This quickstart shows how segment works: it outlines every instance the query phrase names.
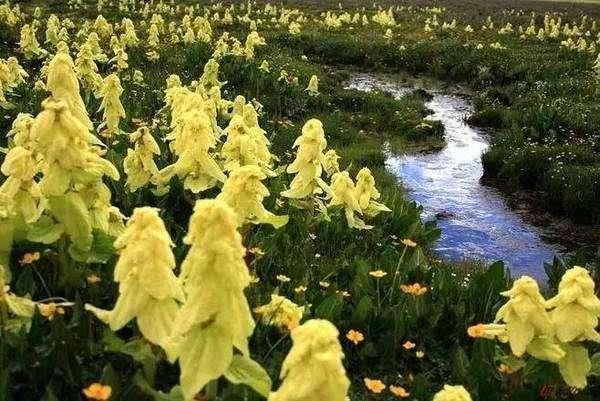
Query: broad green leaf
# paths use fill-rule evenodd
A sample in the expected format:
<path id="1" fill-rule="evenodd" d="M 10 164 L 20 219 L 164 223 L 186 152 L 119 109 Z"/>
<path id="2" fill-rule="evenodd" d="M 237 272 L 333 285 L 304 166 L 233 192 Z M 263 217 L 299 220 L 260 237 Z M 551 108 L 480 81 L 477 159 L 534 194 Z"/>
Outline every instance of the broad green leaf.
<path id="1" fill-rule="evenodd" d="M 69 251 L 75 259 L 80 260 L 84 254 L 90 250 L 93 240 L 91 219 L 89 212 L 85 203 L 79 194 L 73 193 L 68 193 L 62 196 L 49 197 L 49 209 L 52 214 L 63 226 L 65 232 L 70 238 L 72 245 Z"/>
<path id="2" fill-rule="evenodd" d="M 564 343 L 562 347 L 566 353 L 565 357 L 559 361 L 559 369 L 562 376 L 565 381 L 569 386 L 581 389 L 586 387 L 587 383 L 587 379 L 586 378 L 591 369 L 592 365 L 587 350 L 584 346 Z"/>
<path id="3" fill-rule="evenodd" d="M 138 339 L 127 342 L 122 340 L 109 330 L 105 330 L 102 339 L 106 347 L 106 351 L 111 352 L 120 353 L 131 356 L 136 361 L 142 364 L 147 380 L 153 382 L 156 369 L 157 358 L 152 351 L 151 345 L 143 339 Z"/>
<path id="4" fill-rule="evenodd" d="M 591 368 L 589 375 L 592 376 L 600 376 L 600 352 L 596 352 L 590 359 L 592 365 Z"/>
<path id="5" fill-rule="evenodd" d="M 245 384 L 253 389 L 262 396 L 267 397 L 271 390 L 272 382 L 268 374 L 262 366 L 253 360 L 241 354 L 234 355 L 231 363 L 224 375 L 231 382 L 235 384 Z"/>
<path id="6" fill-rule="evenodd" d="M 180 386 L 175 386 L 171 389 L 169 393 L 164 393 L 160 391 L 154 390 L 140 372 L 137 372 L 133 379 L 133 383 L 140 388 L 141 391 L 148 395 L 152 397 L 154 401 L 182 401 L 184 400 L 182 391 Z"/>
<path id="7" fill-rule="evenodd" d="M 338 294 L 334 294 L 324 299 L 318 306 L 315 310 L 315 316 L 321 318 L 329 320 L 334 320 L 340 314 L 343 307 L 343 300 L 342 296 Z"/>
<path id="8" fill-rule="evenodd" d="M 56 223 L 53 219 L 48 216 L 42 216 L 34 223 L 29 225 L 26 237 L 28 241 L 50 244 L 56 242 L 60 237 L 64 231 L 62 226 Z"/>

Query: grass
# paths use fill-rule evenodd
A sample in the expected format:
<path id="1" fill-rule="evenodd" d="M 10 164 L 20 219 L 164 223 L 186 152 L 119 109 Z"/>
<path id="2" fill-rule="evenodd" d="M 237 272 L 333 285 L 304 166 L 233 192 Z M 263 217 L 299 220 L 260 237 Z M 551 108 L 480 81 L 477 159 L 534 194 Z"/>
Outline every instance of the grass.
<path id="1" fill-rule="evenodd" d="M 593 376 L 587 390 L 569 396 L 554 365 L 530 363 L 531 377 L 503 376 L 497 371 L 499 349 L 492 341 L 472 340 L 464 333 L 471 324 L 492 320 L 512 279 L 502 262 L 487 266 L 475 263 L 454 264 L 439 260 L 428 250 L 441 233 L 433 224 L 420 221 L 420 206 L 405 198 L 401 185 L 384 167 L 383 142 L 400 152 L 436 149 L 444 144 L 439 125 L 425 132 L 417 128 L 427 116 L 426 94 L 415 93 L 398 100 L 386 93 L 365 93 L 343 89 L 343 84 L 355 70 L 408 74 L 453 85 L 462 84 L 476 95 L 473 122 L 499 128 L 494 145 L 484 160 L 487 173 L 510 181 L 516 187 L 545 188 L 549 209 L 586 220 L 597 217 L 598 148 L 572 144 L 571 131 L 587 142 L 600 127 L 593 84 L 589 74 L 591 55 L 558 50 L 556 41 L 539 42 L 485 32 L 474 38 L 457 31 L 426 35 L 421 28 L 432 13 L 419 8 L 426 2 L 410 0 L 411 9 L 396 13 L 399 27 L 393 42 L 383 38 L 384 28 L 330 30 L 307 22 L 297 37 L 276 26 L 260 29 L 268 44 L 252 61 L 230 56 L 220 59 L 219 76 L 227 99 L 239 94 L 264 104 L 259 126 L 265 129 L 282 166 L 294 160 L 291 147 L 306 119 L 318 118 L 322 120 L 330 147 L 336 149 L 353 178 L 361 167 L 371 168 L 384 202 L 393 212 L 378 216 L 371 231 L 349 230 L 341 212 L 335 210 L 329 223 L 287 203 L 278 206 L 273 195 L 265 203 L 267 209 L 290 216 L 290 223 L 280 230 L 258 225 L 244 231 L 244 246 L 264 251 L 247 259 L 253 274 L 261 279 L 246 294 L 252 308 L 264 303 L 276 292 L 308 308 L 307 318 L 327 318 L 339 328 L 352 385 L 351 400 L 393 399 L 391 395 L 374 396 L 365 390 L 361 380 L 368 376 L 407 387 L 415 399 L 428 400 L 446 382 L 465 384 L 476 401 L 537 400 L 540 389 L 549 384 L 557 388 L 555 399 L 594 400 L 600 395 L 600 382 Z M 113 239 L 96 233 L 96 242 L 105 248 L 103 263 L 82 264 L 70 259 L 63 243 L 46 245 L 24 241 L 16 242 L 11 252 L 12 290 L 37 300 L 56 295 L 75 302 L 65 315 L 49 321 L 36 313 L 28 331 L 2 334 L 0 400 L 81 400 L 81 389 L 96 380 L 112 385 L 115 400 L 165 400 L 147 387 L 166 392 L 178 382 L 178 368 L 166 361 L 160 348 L 144 342 L 134 323 L 114 335 L 83 310 L 84 303 L 110 308 L 119 290 L 112 277 L 116 257 L 110 244 Z M 167 76 L 176 72 L 186 85 L 199 77 L 213 50 L 206 44 L 162 46 L 160 62 L 148 63 L 143 47 L 129 51 L 130 69 L 120 74 L 125 91 L 122 99 L 127 116 L 120 127 L 127 132 L 134 130 L 133 117 L 147 122 L 158 120 L 151 133 L 160 140 L 168 133 L 169 114 L 163 110 L 163 91 Z M 158 207 L 176 246 L 174 252 L 179 265 L 188 250 L 182 243 L 195 197 L 174 179 L 169 195 L 160 198 L 146 188 L 131 195 L 121 182 L 111 183 L 112 203 L 128 216 L 141 204 Z M 598 13 L 590 8 L 517 1 L 501 2 L 450 0 L 444 19 L 459 18 L 461 23 L 482 24 L 490 13 L 499 25 L 512 20 L 516 25 L 529 23 L 528 11 L 554 9 L 572 19 L 580 12 Z M 259 323 L 251 341 L 252 354 L 275 379 L 291 344 L 288 334 Z M 16 108 L 2 112 L 0 131 L 6 132 L 18 112 L 38 113 L 45 94 L 34 90 L 32 82 L 40 76 L 40 61 L 25 61 L 32 78 L 11 97 Z M 84 17 L 95 17 L 94 7 L 68 11 L 64 1 L 44 3 L 44 19 L 50 11 L 73 19 L 79 25 Z M 19 29 L 0 29 L 0 59 L 17 52 Z M 228 385 L 222 379 L 223 400 L 260 399 L 245 387 Z M 216 38 L 225 30 L 242 41 L 249 32 L 247 23 L 214 24 Z M 291 2 L 315 18 L 324 7 L 336 8 L 338 2 Z M 411 297 L 398 290 L 397 283 L 421 283 L 429 289 L 423 297 Z M 553 295 L 565 266 L 558 260 L 548 268 L 550 280 L 546 292 Z M 103 13 L 113 23 L 126 16 L 139 25 L 144 16 L 110 7 Z M 82 93 L 96 127 L 101 121 L 98 101 L 89 90 Z M 128 146 L 125 140 L 112 147 L 107 157 L 120 167 Z M 303 89 L 312 74 L 319 76 L 321 96 L 310 97 Z M 290 181 L 283 173 L 267 182 L 271 193 L 278 194 Z M 342 335 L 352 328 L 365 333 L 365 343 L 354 347 Z M 463 44 L 492 43 L 499 40 L 511 50 L 476 50 Z M 163 141 L 159 140 L 163 153 L 156 161 L 162 168 L 174 159 Z M 300 85 L 290 85 L 278 80 L 281 68 L 298 77 Z M 40 251 L 41 259 L 23 267 L 18 263 L 26 252 Z M 144 72 L 144 85 L 137 85 L 129 78 L 136 67 Z M 425 355 L 422 359 L 401 345 L 412 340 Z M 592 268 L 591 256 L 581 253 L 573 261 Z M 101 285 L 88 285 L 85 278 L 92 273 L 101 277 Z M 377 281 L 368 273 L 379 268 L 389 274 Z M 524 8 L 524 13 L 500 13 L 506 6 Z M 263 73 L 258 67 L 263 59 L 269 60 L 271 73 Z M 417 248 L 401 244 L 404 237 L 416 241 Z M 556 143 L 540 143 L 553 131 Z M 109 65 L 99 66 L 102 76 L 112 71 Z M 26 11 L 42 2 L 23 3 Z M 290 282 L 282 284 L 277 275 L 289 276 Z M 299 285 L 308 287 L 305 292 L 294 291 Z M 0 144 L 5 147 L 9 138 L 1 137 Z M 555 157 L 561 157 L 562 167 L 558 168 Z M 363 4 L 350 1 L 349 7 Z"/>

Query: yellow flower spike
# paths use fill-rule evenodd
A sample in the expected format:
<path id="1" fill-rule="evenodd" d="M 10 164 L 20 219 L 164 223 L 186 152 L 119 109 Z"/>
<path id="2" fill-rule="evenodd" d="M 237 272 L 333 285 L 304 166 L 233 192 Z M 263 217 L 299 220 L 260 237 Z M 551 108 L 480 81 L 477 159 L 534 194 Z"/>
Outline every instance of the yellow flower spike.
<path id="1" fill-rule="evenodd" d="M 297 173 L 291 182 L 289 189 L 281 193 L 282 196 L 297 199 L 301 199 L 325 192 L 331 191 L 328 186 L 321 178 L 323 168 L 322 164 L 324 157 L 323 152 L 327 145 L 322 124 L 318 119 L 311 119 L 302 127 L 302 135 L 297 138 L 292 147 L 298 147 L 295 161 L 287 167 L 288 174 Z"/>
<path id="2" fill-rule="evenodd" d="M 197 109 L 179 113 L 178 106 L 176 103 L 172 113 L 175 125 L 172 134 L 166 138 L 172 140 L 170 147 L 179 158 L 176 162 L 162 169 L 157 176 L 157 185 L 166 186 L 171 178 L 176 175 L 183 180 L 184 187 L 195 193 L 199 193 L 216 185 L 218 181 L 225 182 L 227 178 L 213 157 L 212 152 L 218 142 L 211 125 L 211 119 L 203 109 Z"/>
<path id="3" fill-rule="evenodd" d="M 103 113 L 103 117 L 104 121 L 99 128 L 104 126 L 106 130 L 102 131 L 102 135 L 110 138 L 120 132 L 119 125 L 120 119 L 125 117 L 125 111 L 120 100 L 120 96 L 124 92 L 117 74 L 113 73 L 104 78 L 99 94 L 102 98 L 100 109 Z"/>
<path id="4" fill-rule="evenodd" d="M 250 59 L 254 58 L 255 52 L 255 46 L 262 46 L 266 44 L 265 39 L 259 35 L 256 31 L 253 31 L 247 36 L 243 53 L 244 53 L 246 59 Z"/>
<path id="5" fill-rule="evenodd" d="M 80 48 L 75 61 L 75 71 L 78 77 L 82 82 L 84 87 L 86 87 L 94 91 L 98 91 L 102 84 L 102 78 L 98 72 L 98 68 L 95 62 L 93 53 L 89 44 L 84 43 Z"/>
<path id="6" fill-rule="evenodd" d="M 185 400 L 191 400 L 210 381 L 218 378 L 226 372 L 232 360 L 235 348 L 245 356 L 249 357 L 248 338 L 252 333 L 255 325 L 243 290 L 250 284 L 251 278 L 244 260 L 245 251 L 241 236 L 237 230 L 239 224 L 235 211 L 221 200 L 197 200 L 184 242 L 191 247 L 181 266 L 180 279 L 183 283 L 186 300 L 172 325 L 173 329 L 172 337 L 166 349 L 170 360 L 178 359 L 181 371 L 180 382 Z"/>
<path id="7" fill-rule="evenodd" d="M 24 53 L 26 59 L 38 58 L 43 57 L 47 53 L 44 49 L 40 47 L 39 43 L 36 37 L 36 28 L 32 25 L 26 24 L 21 27 L 19 44 L 22 52 Z"/>
<path id="8" fill-rule="evenodd" d="M 356 188 L 347 170 L 333 174 L 331 181 L 331 194 L 328 206 L 343 206 L 345 215 L 349 228 L 364 229 L 369 229 L 373 227 L 368 225 L 354 214 L 362 214 L 362 210 L 360 206 L 359 201 L 356 197 Z"/>
<path id="9" fill-rule="evenodd" d="M 345 401 L 350 383 L 347 377 L 342 362 L 344 356 L 338 338 L 339 333 L 333 324 L 325 320 L 314 319 L 306 322 L 292 331 L 291 336 L 293 345 L 283 363 L 280 375 L 283 381 L 278 390 L 270 394 L 267 401 L 313 401 L 317 400 L 338 401 Z"/>
<path id="10" fill-rule="evenodd" d="M 229 177 L 224 184 L 221 192 L 217 197 L 218 200 L 222 200 L 234 209 L 238 215 L 240 225 L 246 222 L 255 224 L 264 223 L 273 225 L 276 229 L 288 223 L 288 216 L 277 216 L 265 209 L 262 203 L 264 198 L 270 195 L 267 188 L 261 181 L 267 177 L 260 167 L 253 165 L 239 167 L 232 171 Z"/>
<path id="11" fill-rule="evenodd" d="M 373 217 L 383 211 L 388 212 L 392 211 L 386 206 L 376 201 L 380 198 L 380 194 L 375 185 L 375 180 L 369 169 L 365 167 L 358 172 L 356 179 L 355 196 L 357 199 L 360 207 L 362 211 L 366 216 Z"/>
<path id="12" fill-rule="evenodd" d="M 306 89 L 304 90 L 306 91 L 312 96 L 317 96 L 319 93 L 319 81 L 317 76 L 316 75 L 312 75 L 310 79 L 309 83 Z"/>
<path id="13" fill-rule="evenodd" d="M 0 168 L 0 172 L 7 177 L 0 187 L 0 218 L 9 218 L 15 216 L 20 216 L 28 223 L 33 223 L 39 218 L 44 209 L 44 205 L 39 185 L 35 182 L 34 178 L 39 171 L 39 167 L 33 156 L 33 152 L 20 146 L 16 146 L 9 150 Z"/>
<path id="14" fill-rule="evenodd" d="M 472 401 L 471 396 L 463 386 L 458 386 L 444 385 L 443 389 L 434 395 L 433 401 Z"/>
<path id="15" fill-rule="evenodd" d="M 113 244 L 120 256 L 114 270 L 114 279 L 119 285 L 119 296 L 113 309 L 108 311 L 86 304 L 85 309 L 95 314 L 99 319 L 108 324 L 113 331 L 119 330 L 131 320 L 135 318 L 142 334 L 151 342 L 163 346 L 170 334 L 173 322 L 178 310 L 177 301 L 183 301 L 184 297 L 180 284 L 173 272 L 175 261 L 171 248 L 172 242 L 157 209 L 148 207 L 136 208 L 125 229 Z"/>
<path id="16" fill-rule="evenodd" d="M 274 175 L 270 168 L 274 157 L 270 152 L 268 147 L 269 143 L 268 139 L 265 137 L 264 132 L 256 122 L 256 126 L 248 125 L 246 115 L 256 113 L 251 104 L 245 105 L 241 114 L 237 114 L 235 101 L 234 104 L 234 114 L 225 130 L 227 137 L 226 141 L 223 146 L 220 153 L 224 160 L 224 170 L 231 171 L 241 166 L 250 165 L 255 165 L 260 166 L 263 172 L 269 175 Z"/>
<path id="17" fill-rule="evenodd" d="M 341 158 L 334 149 L 330 149 L 324 154 L 323 167 L 327 175 L 330 176 L 340 171 L 339 164 L 339 159 Z"/>
<path id="18" fill-rule="evenodd" d="M 66 53 L 58 52 L 50 62 L 48 66 L 46 87 L 51 92 L 54 99 L 64 101 L 67 105 L 71 114 L 85 126 L 88 130 L 92 130 L 93 126 L 86 109 L 83 101 L 80 95 L 80 89 L 77 77 L 74 70 L 74 64 L 72 58 Z"/>
<path id="19" fill-rule="evenodd" d="M 274 326 L 280 329 L 286 329 L 290 331 L 294 329 L 299 325 L 305 311 L 305 307 L 299 306 L 285 297 L 272 293 L 270 303 L 257 307 L 253 311 L 261 316 L 261 320 L 264 324 Z"/>
<path id="20" fill-rule="evenodd" d="M 158 169 L 153 159 L 155 155 L 161 155 L 160 149 L 151 134 L 149 128 L 145 126 L 142 126 L 129 135 L 130 142 L 134 144 L 134 148 L 127 149 L 127 154 L 123 161 L 123 167 L 128 179 L 126 183 L 132 193 L 154 180 L 158 173 Z"/>
<path id="21" fill-rule="evenodd" d="M 499 310 L 496 316 L 496 322 L 503 321 L 506 325 L 506 329 L 510 346 L 513 354 L 519 357 L 525 353 L 530 342 L 537 336 L 543 336 L 552 334 L 553 328 L 548 314 L 545 307 L 545 301 L 539 291 L 538 283 L 530 277 L 524 276 L 514 282 L 513 287 L 508 291 L 501 293 L 510 299 Z"/>
<path id="22" fill-rule="evenodd" d="M 595 285 L 587 270 L 581 267 L 575 266 L 565 272 L 560 282 L 557 295 L 547 301 L 547 307 L 552 308 L 550 314 L 556 337 L 562 342 L 583 341 L 588 340 L 600 342 L 600 335 L 596 330 L 600 313 L 600 301 L 595 294 Z"/>

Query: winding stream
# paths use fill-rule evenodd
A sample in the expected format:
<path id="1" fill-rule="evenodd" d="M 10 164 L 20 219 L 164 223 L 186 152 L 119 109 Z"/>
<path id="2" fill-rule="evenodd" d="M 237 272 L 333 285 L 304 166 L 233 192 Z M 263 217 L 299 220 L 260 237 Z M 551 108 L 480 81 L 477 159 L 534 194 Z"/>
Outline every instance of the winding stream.
<path id="1" fill-rule="evenodd" d="M 411 198 L 423 206 L 423 219 L 428 220 L 444 215 L 437 222 L 443 233 L 433 249 L 440 255 L 450 260 L 477 259 L 488 261 L 504 260 L 515 276 L 525 274 L 544 280 L 543 262 L 548 262 L 561 251 L 560 247 L 546 242 L 537 228 L 524 221 L 522 217 L 510 209 L 502 195 L 496 189 L 480 184 L 482 174 L 481 155 L 489 146 L 488 138 L 483 132 L 465 124 L 464 118 L 472 112 L 471 104 L 462 97 L 443 93 L 435 93 L 433 99 L 425 105 L 434 112 L 428 119 L 441 121 L 445 128 L 446 145 L 440 152 L 399 155 L 389 154 L 386 161 L 387 168 L 394 173 L 407 189 Z M 388 92 L 398 98 L 414 89 L 386 79 L 358 73 L 347 84 L 347 88 L 365 91 L 378 90 Z"/>

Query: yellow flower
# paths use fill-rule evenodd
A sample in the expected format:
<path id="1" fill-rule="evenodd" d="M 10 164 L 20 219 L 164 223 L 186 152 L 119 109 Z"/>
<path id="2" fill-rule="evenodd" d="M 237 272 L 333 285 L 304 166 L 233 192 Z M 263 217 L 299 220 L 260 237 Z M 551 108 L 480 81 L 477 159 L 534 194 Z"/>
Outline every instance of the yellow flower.
<path id="1" fill-rule="evenodd" d="M 415 284 L 405 285 L 400 285 L 401 290 L 405 293 L 414 296 L 420 296 L 424 294 L 428 291 L 427 287 L 422 286 L 418 283 L 413 283 Z"/>
<path id="2" fill-rule="evenodd" d="M 402 345 L 406 350 L 410 350 L 415 348 L 416 346 L 416 344 L 408 340 Z"/>
<path id="3" fill-rule="evenodd" d="M 86 277 L 86 282 L 87 280 L 88 284 L 93 285 L 98 283 L 101 282 L 101 278 L 95 274 L 92 274 Z"/>
<path id="4" fill-rule="evenodd" d="M 56 303 L 52 302 L 45 304 L 42 303 L 38 304 L 38 308 L 41 315 L 45 317 L 49 320 L 52 321 L 57 314 L 61 315 L 65 315 L 65 311 L 62 306 L 58 306 Z"/>
<path id="5" fill-rule="evenodd" d="M 322 164 L 324 157 L 323 152 L 327 145 L 322 124 L 318 119 L 311 119 L 302 127 L 302 135 L 297 138 L 292 147 L 298 147 L 295 161 L 287 167 L 287 173 L 297 173 L 291 182 L 289 189 L 281 193 L 282 196 L 297 199 L 302 199 L 313 195 L 329 191 L 329 187 L 321 178 L 323 168 Z"/>
<path id="6" fill-rule="evenodd" d="M 557 337 L 561 342 L 581 341 L 588 340 L 600 342 L 600 335 L 596 330 L 600 313 L 600 301 L 595 294 L 595 285 L 587 270 L 581 267 L 575 266 L 565 272 L 560 282 L 557 295 L 546 302 L 547 308 L 553 308 L 549 314 Z"/>
<path id="7" fill-rule="evenodd" d="M 404 388 L 400 386 L 390 385 L 389 388 L 390 392 L 397 397 L 402 398 L 406 398 L 410 396 L 410 393 Z"/>
<path id="8" fill-rule="evenodd" d="M 325 281 L 320 281 L 319 284 L 322 288 L 326 288 L 325 289 L 330 287 L 330 283 Z"/>
<path id="9" fill-rule="evenodd" d="M 309 83 L 305 91 L 307 91 L 311 96 L 315 96 L 319 94 L 319 87 L 318 89 L 319 82 L 318 78 L 316 75 L 312 75 L 310 79 Z"/>
<path id="10" fill-rule="evenodd" d="M 349 330 L 346 335 L 346 338 L 350 341 L 356 345 L 364 341 L 364 336 L 361 332 L 354 330 Z"/>
<path id="11" fill-rule="evenodd" d="M 472 401 L 470 394 L 466 390 L 463 386 L 456 386 L 444 385 L 443 389 L 434 395 L 433 401 Z"/>
<path id="12" fill-rule="evenodd" d="M 286 283 L 291 281 L 291 279 L 285 275 L 281 274 L 280 274 L 276 276 L 276 278 L 277 280 L 283 283 Z"/>
<path id="13" fill-rule="evenodd" d="M 331 176 L 339 171 L 339 161 L 340 157 L 334 149 L 330 149 L 324 154 L 323 167 L 327 175 Z"/>
<path id="14" fill-rule="evenodd" d="M 298 326 L 303 316 L 305 308 L 297 305 L 285 297 L 274 294 L 272 294 L 270 303 L 268 304 L 260 306 L 254 309 L 254 312 L 260 315 L 263 323 L 281 328 L 286 328 L 291 331 Z"/>
<path id="15" fill-rule="evenodd" d="M 92 383 L 90 386 L 82 390 L 82 391 L 88 400 L 105 401 L 110 399 L 112 392 L 112 388 L 108 385 L 103 385 L 99 383 Z"/>
<path id="16" fill-rule="evenodd" d="M 120 120 L 125 117 L 125 111 L 120 100 L 120 96 L 124 92 L 117 74 L 113 73 L 104 78 L 99 94 L 102 98 L 102 102 L 100 108 L 103 112 L 104 121 L 98 128 L 106 127 L 106 129 L 102 131 L 102 135 L 109 138 L 120 132 L 119 125 Z"/>
<path id="17" fill-rule="evenodd" d="M 367 389 L 372 392 L 378 394 L 385 390 L 386 386 L 381 380 L 376 379 L 364 378 L 363 381 Z"/>
<path id="18" fill-rule="evenodd" d="M 373 277 L 377 278 L 381 278 L 385 277 L 388 273 L 381 270 L 377 270 L 373 271 L 370 271 L 369 274 L 370 275 Z"/>
<path id="19" fill-rule="evenodd" d="M 425 356 L 425 352 L 420 350 L 415 353 L 415 354 L 417 358 L 421 359 Z"/>
<path id="20" fill-rule="evenodd" d="M 197 200 L 190 220 L 188 232 L 184 239 L 184 243 L 191 246 L 181 266 L 179 281 L 184 285 L 185 301 L 171 324 L 171 336 L 165 347 L 170 361 L 178 359 L 180 370 L 180 384 L 185 399 L 190 400 L 211 381 L 225 374 L 232 361 L 235 349 L 244 357 L 249 358 L 248 339 L 254 330 L 255 324 L 243 290 L 250 284 L 251 276 L 244 260 L 246 250 L 242 243 L 242 237 L 238 231 L 238 221 L 234 210 L 222 201 L 211 199 Z"/>
<path id="21" fill-rule="evenodd" d="M 545 301 L 540 292 L 536 281 L 529 277 L 525 276 L 515 281 L 511 290 L 503 292 L 502 295 L 509 297 L 509 301 L 498 310 L 496 317 L 496 321 L 504 321 L 506 325 L 506 331 L 508 335 L 508 339 L 512 352 L 518 357 L 522 356 L 526 351 L 528 346 L 535 336 L 540 336 L 551 335 L 553 330 L 552 325 L 545 306 Z"/>
<path id="22" fill-rule="evenodd" d="M 360 206 L 358 198 L 356 196 L 356 189 L 351 177 L 347 171 L 343 171 L 332 174 L 331 183 L 331 192 L 329 206 L 343 206 L 345 215 L 349 227 L 360 229 L 369 229 L 373 227 L 368 225 L 354 214 L 362 214 L 363 212 Z"/>
<path id="23" fill-rule="evenodd" d="M 149 207 L 135 208 L 133 215 L 129 220 L 126 228 L 113 244 L 120 255 L 114 270 L 114 279 L 119 285 L 119 295 L 113 310 L 105 310 L 86 304 L 85 309 L 93 313 L 114 331 L 119 330 L 131 320 L 135 318 L 142 335 L 151 342 L 163 346 L 170 335 L 173 321 L 178 309 L 177 301 L 183 301 L 184 295 L 180 283 L 174 275 L 175 259 L 171 249 L 172 242 L 157 209 Z"/>
<path id="24" fill-rule="evenodd" d="M 376 201 L 380 198 L 380 194 L 375 185 L 375 180 L 370 170 L 365 167 L 358 172 L 356 179 L 355 196 L 363 213 L 367 216 L 372 217 L 376 216 L 381 212 L 390 212 L 391 210 L 381 203 Z"/>
<path id="25" fill-rule="evenodd" d="M 294 287 L 294 292 L 297 293 L 303 293 L 307 291 L 307 288 L 308 287 L 300 285 L 302 286 L 299 286 L 295 288 Z"/>
<path id="26" fill-rule="evenodd" d="M 138 129 L 129 135 L 129 141 L 134 144 L 134 148 L 127 149 L 127 154 L 123 160 L 123 168 L 127 176 L 126 184 L 131 192 L 133 192 L 153 181 L 158 173 L 158 169 L 154 161 L 154 156 L 161 154 L 160 148 L 150 132 L 149 128 L 141 125 Z"/>
<path id="27" fill-rule="evenodd" d="M 418 244 L 412 240 L 410 239 L 404 239 L 401 241 L 405 246 L 410 247 L 416 247 Z"/>
<path id="28" fill-rule="evenodd" d="M 268 401 L 287 401 L 291 400 L 300 401 L 342 401 L 346 400 L 348 389 L 350 384 L 342 363 L 343 353 L 338 338 L 339 333 L 333 324 L 325 320 L 314 319 L 306 322 L 292 331 L 291 335 L 293 346 L 283 363 L 280 375 L 283 381 L 279 389 L 269 395 Z"/>
<path id="29" fill-rule="evenodd" d="M 218 200 L 222 200 L 235 210 L 239 218 L 240 225 L 247 222 L 254 224 L 264 223 L 269 224 L 276 228 L 279 228 L 288 222 L 288 216 L 278 216 L 265 209 L 262 203 L 264 198 L 270 194 L 267 188 L 261 181 L 266 179 L 266 175 L 258 165 L 245 165 L 234 169 L 224 184 L 221 192 L 217 197 Z"/>
<path id="30" fill-rule="evenodd" d="M 29 253 L 25 253 L 19 263 L 21 266 L 25 265 L 30 264 L 40 259 L 40 253 L 38 252 L 31 252 Z"/>

